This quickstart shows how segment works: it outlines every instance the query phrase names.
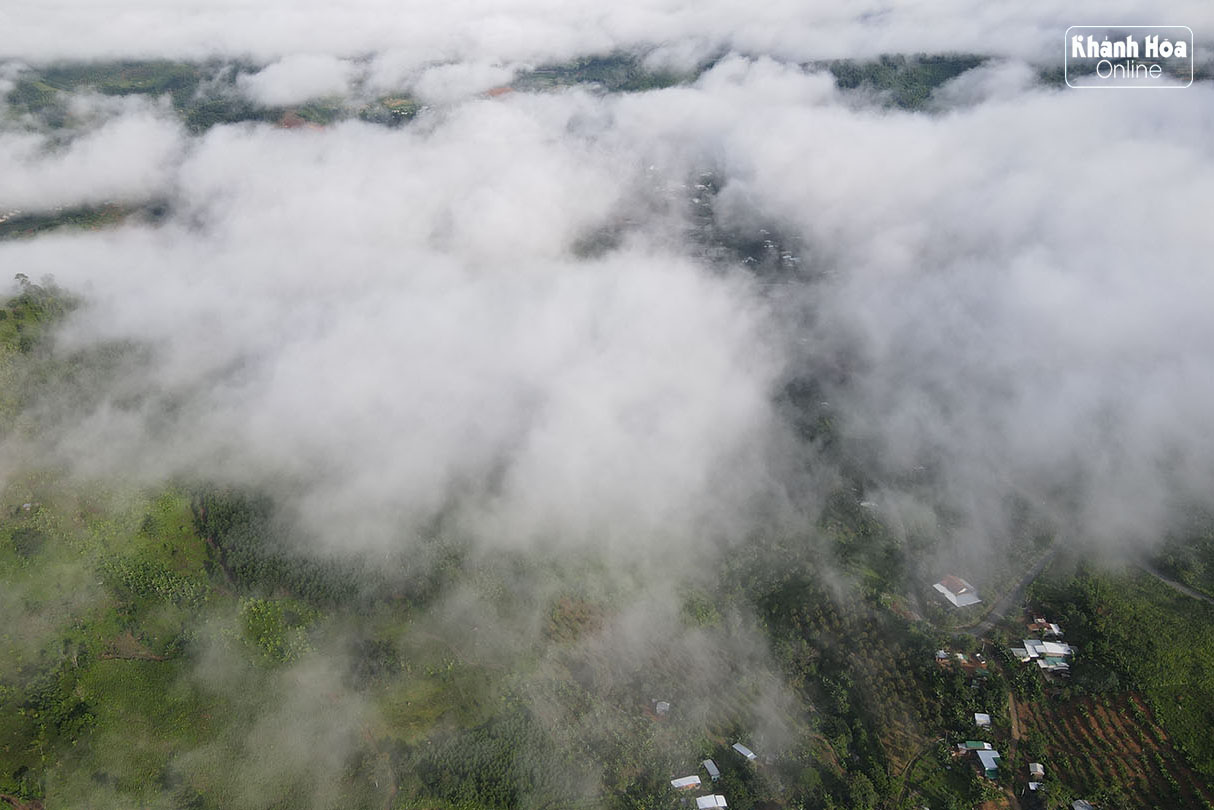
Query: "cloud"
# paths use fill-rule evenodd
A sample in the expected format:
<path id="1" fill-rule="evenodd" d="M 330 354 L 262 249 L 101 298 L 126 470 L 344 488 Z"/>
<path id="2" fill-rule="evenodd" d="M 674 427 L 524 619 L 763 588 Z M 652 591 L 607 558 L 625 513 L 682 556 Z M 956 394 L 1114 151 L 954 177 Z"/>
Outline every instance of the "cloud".
<path id="1" fill-rule="evenodd" d="M 101 236 L 38 240 L 5 248 L 32 278 L 49 271 L 70 288 L 90 287 L 90 309 L 62 336 L 65 347 L 131 339 L 155 348 L 153 365 L 61 436 L 64 455 L 94 473 L 116 468 L 153 476 L 183 473 L 291 483 L 306 521 L 348 548 L 382 543 L 464 500 L 467 528 L 497 543 L 531 537 L 644 546 L 655 533 L 683 538 L 729 517 L 729 507 L 754 491 L 746 479 L 773 420 L 768 395 L 780 361 L 762 347 L 762 307 L 743 278 L 715 277 L 671 250 L 641 242 L 595 260 L 578 259 L 572 248 L 615 210 L 637 174 L 638 156 L 563 135 L 572 116 L 597 100 L 538 96 L 509 103 L 474 101 L 436 120 L 399 132 L 351 122 L 320 133 L 246 127 L 213 129 L 179 166 L 172 197 L 182 220 L 202 227 L 126 228 Z M 133 390 L 153 394 L 134 409 L 117 404 Z M 176 402 L 167 430 L 160 430 L 164 395 Z"/>
<path id="2" fill-rule="evenodd" d="M 181 0 L 160 4 L 126 0 L 101 6 L 80 0 L 47 0 L 0 18 L 8 35 L 0 46 L 0 56 L 42 61 L 66 58 L 251 56 L 263 62 L 298 53 L 321 53 L 352 58 L 374 52 L 417 67 L 435 63 L 474 61 L 498 63 L 555 59 L 628 47 L 679 47 L 686 42 L 710 43 L 709 51 L 732 49 L 796 60 L 871 56 L 884 52 L 978 52 L 1056 62 L 1063 32 L 1068 26 L 1098 19 L 1105 23 L 1138 24 L 1156 19 L 1157 9 L 1129 1 L 1111 9 L 1107 3 L 1089 0 L 1055 8 L 999 7 L 971 0 L 890 4 L 873 0 L 850 6 L 782 0 L 757 7 L 725 0 L 691 4 L 675 0 L 640 3 L 555 2 L 551 0 L 463 0 L 438 6 L 362 0 L 340 3 L 287 0 Z M 1186 0 L 1169 4 L 1168 17 L 1200 31 L 1210 31 L 1211 11 L 1205 0 Z"/>
<path id="3" fill-rule="evenodd" d="M 412 84 L 412 91 L 421 101 L 429 103 L 441 103 L 448 102 L 508 84 L 515 74 L 514 70 L 506 67 L 479 63 L 459 63 L 426 68 Z"/>
<path id="4" fill-rule="evenodd" d="M 323 97 L 345 95 L 355 74 L 352 63 L 331 56 L 316 54 L 300 54 L 283 58 L 254 73 L 240 76 L 238 82 L 243 92 L 255 102 L 268 106 L 282 106 L 301 103 Z"/>
<path id="5" fill-rule="evenodd" d="M 348 120 L 310 130 L 242 122 L 187 135 L 164 103 L 75 97 L 61 132 L 10 119 L 0 137 L 0 205 L 36 210 L 109 201 L 168 201 L 162 221 L 0 242 L 0 263 L 36 278 L 49 273 L 83 300 L 54 336 L 58 356 L 105 357 L 104 369 L 53 388 L 26 412 L 0 452 L 86 477 L 147 484 L 206 481 L 268 491 L 316 549 L 378 560 L 429 559 L 428 534 L 468 541 L 468 575 L 416 615 L 408 640 L 476 650 L 469 667 L 535 666 L 513 683 L 547 729 L 626 740 L 636 691 L 674 696 L 688 728 L 701 727 L 742 691 L 752 729 L 775 752 L 805 732 L 752 620 L 726 605 L 708 628 L 688 629 L 681 596 L 726 552 L 761 537 L 812 545 L 821 502 L 838 489 L 868 501 L 897 537 L 930 536 L 937 559 L 976 567 L 1013 541 L 1017 509 L 1101 550 L 1159 536 L 1184 503 L 1207 502 L 1214 483 L 1214 336 L 1207 197 L 1214 184 L 1214 92 L 1206 82 L 1179 93 L 1080 94 L 1041 83 L 1065 26 L 1096 10 L 869 4 L 857 10 L 813 3 L 585 5 L 529 0 L 490 10 L 478 0 L 405 12 L 381 3 L 120 3 L 107 9 L 52 1 L 22 12 L 2 47 L 21 57 L 239 54 L 269 65 L 239 84 L 259 104 L 284 105 L 353 92 L 409 91 L 431 106 L 399 128 Z M 174 758 L 181 774 L 224 769 L 231 802 L 251 806 L 294 788 L 327 801 L 377 712 L 343 682 L 345 628 L 325 628 L 318 653 L 261 679 L 279 699 L 241 713 L 241 729 Z M 914 50 L 980 52 L 998 57 L 940 87 L 923 113 L 888 110 L 873 93 L 847 93 L 808 60 Z M 610 95 L 579 89 L 483 97 L 527 66 L 635 46 L 652 68 L 680 70 L 720 56 L 695 82 L 658 91 Z M 592 618 L 584 635 L 555 646 L 545 634 L 553 603 L 576 585 Z M 230 645 L 201 641 L 195 675 L 229 692 L 244 671 Z M 613 721 L 580 722 L 578 689 L 626 707 Z M 830 443 L 803 426 L 829 423 Z"/>
<path id="6" fill-rule="evenodd" d="M 49 135 L 23 131 L 0 132 L 0 174 L 5 178 L 0 190 L 0 208 L 33 211 L 62 206 L 119 201 L 139 201 L 165 189 L 186 144 L 181 126 L 160 109 L 141 104 L 123 104 L 119 114 L 64 144 L 59 144 Z M 83 105 L 77 105 L 79 112 L 84 113 Z"/>
<path id="7" fill-rule="evenodd" d="M 348 120 L 304 130 L 247 122 L 187 134 L 167 103 L 77 95 L 64 104 L 66 128 L 44 132 L 33 116 L 7 118 L 0 133 L 0 207 L 36 211 L 109 201 L 164 203 L 164 217 L 93 232 L 66 230 L 0 243 L 0 265 L 36 279 L 50 273 L 82 302 L 53 335 L 56 355 L 75 371 L 34 401 L 0 443 L 0 485 L 27 459 L 86 478 L 140 485 L 210 482 L 266 491 L 314 551 L 356 555 L 409 577 L 458 546 L 462 575 L 410 611 L 408 630 L 338 612 L 304 660 L 274 671 L 250 667 L 218 605 L 192 645 L 187 682 L 231 698 L 231 724 L 174 758 L 165 773 L 236 806 L 263 806 L 291 792 L 332 805 L 344 780 L 371 778 L 380 805 L 396 790 L 378 746 L 390 697 L 356 694 L 348 679 L 350 639 L 379 634 L 404 666 L 466 668 L 525 702 L 543 728 L 537 748 L 576 751 L 656 732 L 637 705 L 655 696 L 675 701 L 669 739 L 694 739 L 726 717 L 767 753 L 793 750 L 808 730 L 739 591 L 710 591 L 704 626 L 690 627 L 684 597 L 715 585 L 715 567 L 761 540 L 786 553 L 781 576 L 811 563 L 831 587 L 841 579 L 811 552 L 821 504 L 833 493 L 865 500 L 900 540 L 929 538 L 920 571 L 943 559 L 968 578 L 1016 539 L 1018 511 L 1102 552 L 1156 539 L 1185 504 L 1209 502 L 1214 485 L 1214 284 L 1208 198 L 1214 183 L 1214 91 L 1207 82 L 1177 93 L 1078 93 L 1041 83 L 1067 25 L 1096 17 L 1140 21 L 1145 5 L 992 6 L 966 2 L 883 4 L 679 2 L 597 4 L 526 0 L 404 7 L 375 0 L 46 2 L 0 16 L 0 53 L 36 63 L 62 57 L 236 57 L 266 66 L 237 80 L 248 98 L 273 107 L 333 96 L 407 92 L 429 106 L 399 128 Z M 996 57 L 938 89 L 923 113 L 887 109 L 876 94 L 843 92 L 815 60 L 894 52 L 978 52 Z M 686 85 L 621 95 L 579 88 L 485 96 L 532 66 L 632 48 L 652 70 L 687 70 L 715 57 L 713 68 Z M 1195 1 L 1174 6 L 1172 19 L 1208 31 L 1209 8 Z M 570 768 L 556 774 L 584 792 L 602 775 Z M 0 65 L 0 93 L 13 86 L 19 69 Z M 9 594 L 0 610 L 33 621 Z M 613 710 L 585 713 L 586 696 Z"/>
<path id="8" fill-rule="evenodd" d="M 998 59 L 940 88 L 929 115 L 892 112 L 837 89 L 831 75 L 777 58 L 729 55 L 692 85 L 605 98 L 578 91 L 484 99 L 474 94 L 505 79 L 520 59 L 575 52 L 588 43 L 661 40 L 654 64 L 679 66 L 707 52 L 728 9 L 713 5 L 694 23 L 679 6 L 606 10 L 576 32 L 530 25 L 542 3 L 447 33 L 441 12 L 415 17 L 409 36 L 433 36 L 415 59 L 390 48 L 367 60 L 371 85 L 408 81 L 436 106 L 399 131 L 350 122 L 307 133 L 250 125 L 217 127 L 183 147 L 181 133 L 152 112 L 131 110 L 47 157 L 42 135 L 6 135 L 28 205 L 50 184 L 58 201 L 163 194 L 174 206 L 166 226 L 43 239 L 2 249 L 31 276 L 50 271 L 71 287 L 90 285 L 90 307 L 69 325 L 64 346 L 131 339 L 155 348 L 108 402 L 56 436 L 62 454 L 93 474 L 127 468 L 152 477 L 189 472 L 279 485 L 305 521 L 350 548 L 378 547 L 442 514 L 488 542 L 647 545 L 650 536 L 679 549 L 704 534 L 740 536 L 755 526 L 756 503 L 778 503 L 808 525 L 817 497 L 791 469 L 812 469 L 816 481 L 835 480 L 836 464 L 795 443 L 773 400 L 789 378 L 818 382 L 855 464 L 899 504 L 916 498 L 960 512 L 973 545 L 999 544 L 1009 496 L 1028 497 L 1077 532 L 1115 536 L 1157 530 L 1175 498 L 1198 497 L 1213 477 L 1207 416 L 1214 396 L 1197 371 L 1214 353 L 1200 303 L 1212 292 L 1199 266 L 1212 245 L 1199 215 L 1210 174 L 1210 90 L 1098 98 L 1042 87 L 1027 60 Z M 775 288 L 706 252 L 690 208 L 698 173 L 711 172 L 718 193 L 702 193 L 718 238 L 752 239 L 762 227 L 798 244 L 801 279 Z M 775 40 L 812 18 L 826 30 L 881 34 L 868 45 L 943 47 L 946 33 L 968 26 L 976 50 L 985 16 L 925 36 L 934 13 L 855 15 L 775 5 L 762 14 L 785 21 Z M 285 103 L 351 82 L 351 62 L 312 55 L 284 59 L 245 81 Z M 1012 51 L 1036 52 L 1050 16 L 1002 12 Z M 743 26 L 728 41 L 786 56 L 794 51 Z M 490 39 L 496 46 L 468 61 L 462 54 Z M 904 484 L 926 469 L 931 486 Z"/>

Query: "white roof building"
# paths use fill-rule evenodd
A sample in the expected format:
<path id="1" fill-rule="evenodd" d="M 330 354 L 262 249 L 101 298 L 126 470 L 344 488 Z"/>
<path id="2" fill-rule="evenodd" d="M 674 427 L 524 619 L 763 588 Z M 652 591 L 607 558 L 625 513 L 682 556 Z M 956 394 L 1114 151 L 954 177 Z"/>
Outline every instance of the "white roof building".
<path id="1" fill-rule="evenodd" d="M 933 586 L 942 595 L 952 604 L 956 607 L 963 607 L 979 603 L 981 600 L 973 586 L 966 581 L 955 576 L 949 575 Z"/>
<path id="2" fill-rule="evenodd" d="M 1069 644 L 1049 641 L 1042 641 L 1041 646 L 1046 656 L 1052 656 L 1061 657 L 1071 655 L 1075 650 Z"/>
<path id="3" fill-rule="evenodd" d="M 702 764 L 713 781 L 717 781 L 720 777 L 720 772 L 714 761 L 711 759 L 705 759 Z"/>
<path id="4" fill-rule="evenodd" d="M 749 761 L 754 761 L 757 757 L 750 749 L 740 743 L 733 743 L 732 748 Z"/>
<path id="5" fill-rule="evenodd" d="M 974 713 L 975 722 L 978 727 L 991 727 L 991 716 L 987 713 Z"/>
<path id="6" fill-rule="evenodd" d="M 1023 639 L 1024 648 L 1030 658 L 1047 657 L 1064 657 L 1075 653 L 1075 648 L 1068 644 L 1060 642 L 1044 641 L 1033 639 Z"/>
<path id="7" fill-rule="evenodd" d="M 1075 648 L 1064 643 L 1025 639 L 1023 643 L 1027 657 L 1020 660 L 1034 660 L 1041 669 L 1052 672 L 1069 672 L 1070 666 L 1064 659 L 1075 652 Z M 1014 648 L 1012 653 L 1017 654 Z"/>
<path id="8" fill-rule="evenodd" d="M 1045 773 L 1043 764 L 1034 762 L 1028 764 L 1028 770 L 1031 777 L 1035 779 L 1039 779 L 1044 778 Z"/>
<path id="9" fill-rule="evenodd" d="M 984 769 L 988 774 L 993 771 L 997 771 L 998 765 L 998 760 L 1001 758 L 999 752 L 992 750 L 978 750 L 976 753 L 981 762 Z"/>
<path id="10" fill-rule="evenodd" d="M 701 780 L 698 774 L 684 777 L 671 780 L 672 787 L 679 789 L 689 789 L 697 787 L 701 784 Z"/>
<path id="11" fill-rule="evenodd" d="M 696 802 L 697 810 L 707 810 L 710 808 L 727 808 L 727 803 L 725 797 L 719 794 L 697 797 Z"/>

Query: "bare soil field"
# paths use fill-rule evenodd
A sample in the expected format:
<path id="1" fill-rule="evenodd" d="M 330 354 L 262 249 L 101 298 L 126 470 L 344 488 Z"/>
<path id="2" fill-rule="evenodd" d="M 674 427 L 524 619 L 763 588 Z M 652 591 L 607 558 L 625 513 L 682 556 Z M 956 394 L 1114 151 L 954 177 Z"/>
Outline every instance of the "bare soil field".
<path id="1" fill-rule="evenodd" d="M 1087 697 L 1063 704 L 1017 702 L 1018 721 L 1024 734 L 1039 734 L 1046 740 L 1047 768 L 1054 767 L 1062 781 L 1073 788 L 1094 794 L 1104 788 L 1117 787 L 1136 807 L 1169 806 L 1180 808 L 1205 808 L 1208 802 L 1214 802 L 1214 786 L 1189 768 L 1139 695 L 1124 693 L 1108 699 L 1107 704 Z"/>

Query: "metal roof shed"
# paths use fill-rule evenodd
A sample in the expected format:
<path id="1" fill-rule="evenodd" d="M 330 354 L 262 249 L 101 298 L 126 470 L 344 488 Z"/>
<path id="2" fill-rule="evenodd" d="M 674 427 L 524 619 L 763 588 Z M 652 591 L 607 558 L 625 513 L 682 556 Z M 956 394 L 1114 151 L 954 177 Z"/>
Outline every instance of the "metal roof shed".
<path id="1" fill-rule="evenodd" d="M 942 595 L 952 604 L 957 607 L 963 607 L 981 602 L 976 590 L 970 583 L 956 576 L 948 575 L 932 587 Z"/>
<path id="2" fill-rule="evenodd" d="M 998 762 L 1000 758 L 1000 754 L 996 751 L 990 750 L 980 750 L 976 752 L 982 764 L 984 770 L 988 778 L 994 778 L 998 773 Z"/>

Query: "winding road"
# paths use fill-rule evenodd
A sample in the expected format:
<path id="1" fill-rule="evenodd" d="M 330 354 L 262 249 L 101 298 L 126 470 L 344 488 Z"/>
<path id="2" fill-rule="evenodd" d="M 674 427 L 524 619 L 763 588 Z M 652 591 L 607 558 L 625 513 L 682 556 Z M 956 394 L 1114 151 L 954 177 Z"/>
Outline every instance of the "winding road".
<path id="1" fill-rule="evenodd" d="M 1140 561 L 1135 564 L 1142 570 L 1176 591 L 1188 596 L 1205 602 L 1214 605 L 1214 598 L 1193 589 L 1181 583 L 1169 578 L 1148 563 Z"/>
<path id="2" fill-rule="evenodd" d="M 1004 619 L 1011 609 L 1021 604 L 1027 587 L 1035 580 L 1058 553 L 1058 548 L 1051 548 L 1025 573 L 1017 584 L 995 603 L 994 607 L 986 614 L 982 621 L 972 627 L 961 631 L 973 637 L 982 637 L 997 624 Z"/>

